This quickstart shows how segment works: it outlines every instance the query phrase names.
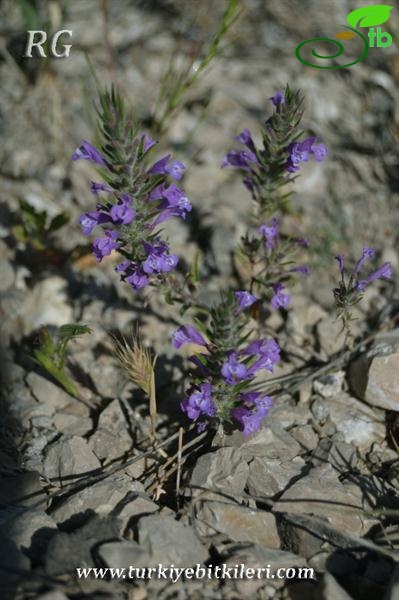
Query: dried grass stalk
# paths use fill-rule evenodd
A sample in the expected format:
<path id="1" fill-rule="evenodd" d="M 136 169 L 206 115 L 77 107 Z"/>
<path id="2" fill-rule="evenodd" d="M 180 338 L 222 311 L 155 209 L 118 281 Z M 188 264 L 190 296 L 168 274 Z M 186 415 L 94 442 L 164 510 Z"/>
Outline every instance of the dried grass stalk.
<path id="1" fill-rule="evenodd" d="M 151 422 L 151 436 L 155 440 L 156 432 L 157 413 L 156 398 L 155 375 L 155 367 L 157 355 L 153 357 L 149 349 L 145 348 L 142 344 L 138 333 L 132 335 L 132 339 L 130 345 L 124 336 L 121 340 L 113 337 L 114 347 L 114 352 L 122 367 L 127 373 L 129 378 L 146 394 L 149 400 L 149 411 Z"/>

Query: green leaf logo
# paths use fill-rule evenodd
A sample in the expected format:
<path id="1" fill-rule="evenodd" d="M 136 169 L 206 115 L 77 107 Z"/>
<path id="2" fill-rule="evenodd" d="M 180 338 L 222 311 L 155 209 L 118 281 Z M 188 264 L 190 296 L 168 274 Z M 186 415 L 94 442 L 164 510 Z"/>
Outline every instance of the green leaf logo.
<path id="1" fill-rule="evenodd" d="M 348 15 L 347 20 L 349 25 L 355 28 L 359 25 L 361 27 L 371 27 L 383 24 L 389 19 L 390 13 L 392 6 L 382 5 L 372 5 L 366 7 L 360 8 L 353 11 Z"/>

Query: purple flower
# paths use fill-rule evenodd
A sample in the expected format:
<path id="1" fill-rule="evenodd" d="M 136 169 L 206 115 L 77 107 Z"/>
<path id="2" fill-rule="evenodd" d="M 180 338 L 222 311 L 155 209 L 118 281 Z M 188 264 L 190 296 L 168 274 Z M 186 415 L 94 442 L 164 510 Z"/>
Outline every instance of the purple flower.
<path id="1" fill-rule="evenodd" d="M 321 143 L 319 144 L 313 144 L 312 147 L 312 152 L 314 155 L 317 162 L 321 162 L 326 158 L 328 154 L 328 150 L 326 145 Z"/>
<path id="2" fill-rule="evenodd" d="M 172 344 L 175 348 L 179 348 L 184 345 L 188 343 L 192 343 L 203 346 L 206 346 L 206 342 L 203 336 L 198 330 L 191 326 L 181 326 L 173 332 L 172 337 Z"/>
<path id="3" fill-rule="evenodd" d="M 201 415 L 205 415 L 211 417 L 215 414 L 216 408 L 211 395 L 212 393 L 212 386 L 208 383 L 204 383 L 199 386 L 199 390 L 194 391 L 186 399 L 181 402 L 181 408 L 191 420 L 196 421 Z"/>
<path id="4" fill-rule="evenodd" d="M 177 256 L 172 254 L 172 255 L 167 254 L 168 246 L 165 242 L 160 242 L 156 244 L 150 244 L 145 242 L 143 245 L 148 255 L 143 264 L 143 269 L 146 274 L 168 272 L 175 268 L 179 260 Z"/>
<path id="5" fill-rule="evenodd" d="M 224 158 L 221 167 L 224 168 L 230 166 L 235 167 L 246 170 L 250 170 L 250 163 L 258 163 L 257 157 L 253 152 L 249 151 L 234 151 L 232 150 L 227 153 Z"/>
<path id="6" fill-rule="evenodd" d="M 307 162 L 312 154 L 313 154 L 318 162 L 321 162 L 326 157 L 328 152 L 327 147 L 323 144 L 315 144 L 316 140 L 316 137 L 312 136 L 300 142 L 295 142 L 286 147 L 286 151 L 290 154 L 286 164 L 286 170 L 289 172 L 297 172 L 299 169 L 299 164 L 302 162 Z"/>
<path id="7" fill-rule="evenodd" d="M 246 408 L 236 408 L 232 410 L 232 414 L 236 421 L 238 421 L 243 427 L 243 435 L 246 437 L 252 433 L 256 433 L 260 429 L 262 421 L 268 413 L 266 411 L 261 409 L 252 411 Z"/>
<path id="8" fill-rule="evenodd" d="M 134 219 L 136 214 L 134 210 L 131 205 L 132 201 L 128 194 L 123 194 L 121 200 L 115 205 L 110 209 L 110 215 L 114 223 L 127 225 L 131 223 Z"/>
<path id="9" fill-rule="evenodd" d="M 228 360 L 224 362 L 221 368 L 221 373 L 226 382 L 232 385 L 234 385 L 237 381 L 241 381 L 248 378 L 248 371 L 246 366 L 238 361 L 237 353 L 233 351 L 229 353 Z"/>
<path id="10" fill-rule="evenodd" d="M 344 274 L 344 269 L 345 259 L 344 255 L 339 255 L 335 256 L 335 258 L 338 262 L 339 269 L 341 274 Z"/>
<path id="11" fill-rule="evenodd" d="M 141 140 L 140 140 L 143 144 L 143 154 L 145 154 L 154 146 L 159 142 L 157 141 L 152 139 L 148 133 L 145 133 L 141 138 Z"/>
<path id="12" fill-rule="evenodd" d="M 273 96 L 269 98 L 272 102 L 276 109 L 278 109 L 280 105 L 285 104 L 285 96 L 283 92 L 284 91 L 278 90 Z"/>
<path id="13" fill-rule="evenodd" d="M 184 219 L 189 211 L 193 210 L 190 202 L 182 189 L 181 189 L 174 184 L 171 184 L 167 189 L 163 186 L 158 186 L 150 196 L 150 200 L 163 199 L 159 207 L 165 209 L 158 216 L 153 223 L 153 227 L 173 217 L 180 217 Z"/>
<path id="14" fill-rule="evenodd" d="M 392 279 L 393 273 L 392 265 L 388 262 L 386 262 L 378 269 L 363 280 L 359 281 L 356 286 L 356 290 L 362 291 L 371 283 L 379 279 L 388 279 L 388 280 Z"/>
<path id="15" fill-rule="evenodd" d="M 113 192 L 112 188 L 103 183 L 91 181 L 90 185 L 90 189 L 93 194 L 97 196 L 98 196 L 99 192 L 103 191 L 108 192 Z"/>
<path id="16" fill-rule="evenodd" d="M 245 145 L 255 157 L 256 155 L 256 149 L 250 130 L 246 128 L 242 131 L 243 132 L 234 138 L 234 139 L 239 142 Z"/>
<path id="17" fill-rule="evenodd" d="M 235 295 L 238 301 L 238 308 L 237 312 L 239 313 L 251 306 L 258 300 L 258 298 L 252 294 L 246 291 L 236 291 Z"/>
<path id="18" fill-rule="evenodd" d="M 363 249 L 361 258 L 358 260 L 354 268 L 353 275 L 357 276 L 360 271 L 365 263 L 372 259 L 375 255 L 375 251 L 373 248 L 365 246 Z"/>
<path id="19" fill-rule="evenodd" d="M 295 240 L 295 242 L 298 246 L 308 248 L 310 245 L 310 241 L 307 239 L 303 238 L 299 238 Z"/>
<path id="20" fill-rule="evenodd" d="M 106 213 L 96 210 L 91 212 L 83 214 L 79 219 L 80 224 L 82 228 L 84 235 L 90 235 L 95 228 L 95 227 L 99 225 L 110 221 L 109 217 Z"/>
<path id="21" fill-rule="evenodd" d="M 275 365 L 280 359 L 280 348 L 277 342 L 273 339 L 262 339 L 251 342 L 243 352 L 244 355 L 255 356 L 260 356 L 249 368 L 249 372 L 253 375 L 259 370 L 264 368 L 272 372 Z"/>
<path id="22" fill-rule="evenodd" d="M 101 262 L 104 257 L 110 255 L 112 251 L 120 246 L 120 242 L 117 242 L 118 236 L 118 232 L 111 230 L 105 230 L 105 238 L 98 238 L 94 240 L 93 245 L 93 252 L 97 261 L 97 262 Z"/>
<path id="23" fill-rule="evenodd" d="M 98 150 L 87 141 L 83 141 L 81 145 L 75 150 L 72 156 L 72 160 L 75 161 L 79 159 L 85 159 L 100 165 L 103 166 L 107 166 L 107 162 Z"/>
<path id="24" fill-rule="evenodd" d="M 291 268 L 289 271 L 290 272 L 295 272 L 303 275 L 306 277 L 310 275 L 310 269 L 308 265 L 299 265 L 299 266 Z"/>
<path id="25" fill-rule="evenodd" d="M 279 232 L 279 226 L 277 218 L 273 218 L 270 225 L 263 224 L 258 228 L 258 232 L 265 238 L 265 250 L 271 250 L 275 249 Z"/>
<path id="26" fill-rule="evenodd" d="M 185 166 L 182 162 L 174 160 L 168 165 L 171 155 L 168 155 L 157 161 L 149 170 L 148 173 L 164 174 L 168 174 L 176 180 L 180 180 L 185 170 Z"/>
<path id="27" fill-rule="evenodd" d="M 129 270 L 130 268 L 134 266 L 134 265 L 128 258 L 120 263 L 115 267 L 115 271 L 120 272 L 125 272 Z"/>
<path id="28" fill-rule="evenodd" d="M 290 302 L 290 295 L 283 292 L 284 287 L 282 283 L 278 283 L 273 285 L 274 294 L 271 300 L 271 304 L 272 308 L 276 309 L 281 308 L 287 308 Z"/>
<path id="29" fill-rule="evenodd" d="M 131 286 L 134 290 L 138 290 L 144 288 L 148 283 L 148 278 L 139 267 L 136 266 L 133 271 L 130 275 L 126 277 L 126 280 Z"/>

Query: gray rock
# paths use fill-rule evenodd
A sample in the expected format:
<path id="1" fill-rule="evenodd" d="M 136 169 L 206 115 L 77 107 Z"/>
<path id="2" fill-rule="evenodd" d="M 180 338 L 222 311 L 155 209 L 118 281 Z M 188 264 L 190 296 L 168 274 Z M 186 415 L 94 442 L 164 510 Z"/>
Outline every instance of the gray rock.
<path id="1" fill-rule="evenodd" d="M 20 582 L 20 574 L 18 570 L 28 571 L 30 568 L 30 559 L 19 549 L 15 543 L 0 531 L 0 550 L 2 569 L 0 569 L 0 587 L 4 598 L 7 598 L 7 593 L 11 593 L 15 591 L 15 585 Z M 15 598 L 14 594 L 9 596 L 11 598 Z"/>
<path id="2" fill-rule="evenodd" d="M 367 449 L 375 442 L 379 442 L 385 439 L 386 434 L 384 413 L 382 411 L 374 410 L 358 400 L 342 392 L 340 395 L 333 398 L 325 398 L 322 400 L 315 400 L 312 405 L 312 411 L 316 419 L 320 421 L 324 421 L 329 417 L 338 432 L 342 433 L 346 443 L 353 443 L 361 449 Z"/>
<path id="3" fill-rule="evenodd" d="M 366 401 L 368 404 L 388 410 L 399 412 L 399 351 L 392 352 L 392 347 L 388 345 L 381 346 L 362 356 L 351 365 L 349 372 L 349 381 L 352 389 L 356 396 Z M 376 352 L 380 352 L 380 355 L 375 355 Z"/>
<path id="4" fill-rule="evenodd" d="M 229 556 L 223 560 L 228 566 L 234 567 L 236 565 L 244 564 L 245 568 L 260 569 L 265 569 L 270 566 L 270 573 L 275 573 L 278 568 L 299 567 L 307 567 L 305 559 L 294 554 L 276 549 L 272 549 L 256 544 L 244 547 L 229 552 Z M 257 590 L 265 585 L 265 579 L 253 577 L 253 578 L 234 579 L 234 586 L 242 598 L 254 598 Z M 284 586 L 284 580 L 276 579 L 268 579 L 267 583 L 276 588 Z"/>
<path id="5" fill-rule="evenodd" d="M 110 514 L 115 508 L 129 493 L 135 490 L 140 491 L 142 485 L 131 481 L 129 477 L 123 475 L 110 477 L 104 480 L 86 487 L 67 498 L 52 511 L 52 516 L 57 523 L 63 523 L 72 518 L 75 523 L 87 517 L 88 511 L 93 512 L 101 516 Z"/>
<path id="6" fill-rule="evenodd" d="M 92 348 L 78 351 L 74 353 L 73 360 L 77 364 L 88 374 L 93 382 L 98 393 L 103 398 L 114 398 L 120 395 L 121 389 L 121 385 L 124 381 L 124 376 L 121 372 L 120 367 L 112 355 L 103 353 L 94 358 Z"/>
<path id="7" fill-rule="evenodd" d="M 73 321 L 73 313 L 65 292 L 67 285 L 66 281 L 62 278 L 58 276 L 51 276 L 38 283 L 26 297 L 23 308 L 23 332 L 26 336 L 43 325 L 53 325 L 60 326 Z"/>
<path id="8" fill-rule="evenodd" d="M 178 566 L 191 566 L 205 561 L 208 557 L 208 552 L 196 536 L 192 528 L 168 516 L 158 515 L 149 515 L 141 518 L 138 525 L 139 544 L 149 549 L 150 553 L 150 564 L 156 565 L 165 560 L 166 555 L 168 558 L 168 564 L 172 563 Z"/>
<path id="9" fill-rule="evenodd" d="M 46 452 L 44 463 L 44 473 L 49 478 L 58 479 L 61 486 L 71 482 L 71 476 L 88 474 L 100 467 L 100 463 L 89 447 L 86 441 L 82 437 L 73 436 L 71 437 L 63 437 L 52 444 Z"/>
<path id="10" fill-rule="evenodd" d="M 301 449 L 299 445 L 288 432 L 283 429 L 280 424 L 273 421 L 269 425 L 269 422 L 265 422 L 264 426 L 256 433 L 245 438 L 241 432 L 237 431 L 230 435 L 226 435 L 215 440 L 214 443 L 223 442 L 223 446 L 238 448 L 245 459 L 249 460 L 254 457 L 264 457 L 270 459 L 289 460 L 300 454 Z"/>
<path id="11" fill-rule="evenodd" d="M 384 600 L 399 600 L 399 565 L 396 565 L 393 570 L 388 586 Z"/>
<path id="12" fill-rule="evenodd" d="M 14 271 L 11 264 L 8 260 L 1 258 L 0 261 L 0 292 L 3 292 L 9 289 L 14 284 L 15 276 Z"/>
<path id="13" fill-rule="evenodd" d="M 1 533 L 6 536 L 22 551 L 28 556 L 33 559 L 40 558 L 48 541 L 57 531 L 57 527 L 53 519 L 44 512 L 39 510 L 30 508 L 25 510 L 20 511 L 2 522 L 0 529 Z"/>
<path id="14" fill-rule="evenodd" d="M 97 428 L 94 434 L 89 438 L 89 446 L 100 460 L 105 460 L 108 462 L 114 459 L 122 457 L 132 447 L 133 441 L 129 433 L 127 421 L 119 400 L 115 399 L 103 410 L 99 418 Z"/>
<path id="15" fill-rule="evenodd" d="M 289 484 L 300 476 L 306 463 L 301 457 L 296 457 L 289 461 L 283 461 L 257 457 L 249 464 L 248 490 L 251 495 L 270 498 L 286 489 Z"/>
<path id="16" fill-rule="evenodd" d="M 309 450 L 313 450 L 317 445 L 319 440 L 318 436 L 311 425 L 305 425 L 301 426 L 297 426 L 289 430 L 290 435 L 298 442 L 303 449 Z"/>
<path id="17" fill-rule="evenodd" d="M 30 372 L 26 377 L 26 381 L 33 395 L 42 406 L 45 405 L 46 407 L 47 414 L 52 415 L 57 411 L 61 410 L 71 403 L 71 396 L 59 386 L 34 372 Z"/>
<path id="18" fill-rule="evenodd" d="M 320 600 L 351 600 L 351 596 L 341 587 L 335 579 L 330 573 L 326 572 L 323 576 L 320 586 L 320 593 L 321 591 Z"/>
<path id="19" fill-rule="evenodd" d="M 118 539 L 120 527 L 118 520 L 110 518 L 104 519 L 95 515 L 81 528 L 71 533 L 59 532 L 53 536 L 48 544 L 44 558 L 45 571 L 48 576 L 55 576 L 70 573 L 76 574 L 76 567 L 94 567 L 93 550 L 103 543 Z"/>
<path id="20" fill-rule="evenodd" d="M 315 392 L 319 394 L 324 398 L 328 398 L 337 396 L 342 390 L 343 384 L 345 377 L 345 371 L 339 371 L 337 372 L 328 374 L 321 378 L 313 382 L 313 388 Z"/>
<path id="21" fill-rule="evenodd" d="M 111 542 L 103 544 L 98 548 L 97 552 L 108 568 L 124 568 L 128 570 L 130 566 L 141 567 L 145 567 L 149 565 L 150 556 L 147 548 L 143 547 L 135 541 L 124 541 Z"/>
<path id="22" fill-rule="evenodd" d="M 377 521 L 365 515 L 366 506 L 363 492 L 357 485 L 347 482 L 343 483 L 339 481 L 337 472 L 329 463 L 322 466 L 316 467 L 286 490 L 274 505 L 273 511 L 301 514 L 313 514 L 322 519 L 327 519 L 331 526 L 344 533 L 352 533 L 356 535 L 364 535 Z"/>
<path id="23" fill-rule="evenodd" d="M 0 504 L 10 504 L 23 506 L 46 505 L 46 494 L 42 488 L 40 481 L 40 476 L 38 472 L 31 471 L 31 472 L 20 473 L 10 477 L 4 477 L 0 478 Z"/>
<path id="24" fill-rule="evenodd" d="M 221 533 L 226 535 L 231 540 L 237 542 L 248 542 L 260 544 L 264 546 L 275 548 L 280 548 L 280 540 L 277 529 L 275 517 L 270 513 L 256 509 L 249 508 L 235 504 L 229 503 L 222 499 L 221 501 L 205 500 L 198 509 L 196 514 L 198 519 L 197 524 L 197 528 L 201 535 L 210 536 Z"/>
<path id="25" fill-rule="evenodd" d="M 228 447 L 220 448 L 214 452 L 203 455 L 199 458 L 193 470 L 190 481 L 190 488 L 194 497 L 203 494 L 205 490 L 211 489 L 219 491 L 234 497 L 240 496 L 243 492 L 248 478 L 249 468 L 240 451 L 234 448 Z"/>
<path id="26" fill-rule="evenodd" d="M 311 420 L 311 414 L 308 407 L 288 400 L 283 402 L 276 402 L 268 414 L 267 422 L 264 424 L 267 426 L 271 426 L 274 422 L 285 429 L 300 425 L 304 425 Z"/>

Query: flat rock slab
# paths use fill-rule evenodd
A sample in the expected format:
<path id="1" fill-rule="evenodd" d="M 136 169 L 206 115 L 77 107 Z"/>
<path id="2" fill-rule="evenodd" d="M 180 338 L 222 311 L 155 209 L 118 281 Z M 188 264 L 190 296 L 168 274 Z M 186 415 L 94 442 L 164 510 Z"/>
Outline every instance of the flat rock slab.
<path id="1" fill-rule="evenodd" d="M 216 436 L 214 444 L 219 443 L 224 446 L 238 448 L 245 459 L 249 460 L 256 456 L 271 459 L 289 460 L 300 454 L 301 450 L 300 446 L 286 430 L 278 423 L 274 421 L 270 422 L 266 419 L 261 429 L 257 432 L 245 438 L 239 430 L 230 435 Z"/>
<path id="2" fill-rule="evenodd" d="M 253 509 L 235 504 L 230 504 L 225 501 L 216 501 L 210 500 L 205 502 L 197 512 L 198 519 L 197 527 L 201 534 L 205 536 L 211 536 L 217 533 L 224 533 L 231 541 L 256 543 L 273 548 L 280 548 L 280 540 L 277 529 L 276 520 L 273 514 L 257 509 Z"/>
<path id="3" fill-rule="evenodd" d="M 356 396 L 366 401 L 368 404 L 388 410 L 399 412 L 399 351 L 394 352 L 381 355 L 373 356 L 372 351 L 361 357 L 351 365 L 349 372 L 349 378 L 350 384 Z M 388 353 L 390 349 L 389 345 L 386 350 Z"/>
<path id="4" fill-rule="evenodd" d="M 74 475 L 78 476 L 88 475 L 100 467 L 100 463 L 89 447 L 87 443 L 82 437 L 75 436 L 63 437 L 52 444 L 47 450 L 44 462 L 44 473 L 49 478 L 58 479 L 61 485 L 66 485 L 72 481 Z"/>
<path id="5" fill-rule="evenodd" d="M 193 496 L 202 494 L 208 490 L 213 490 L 220 491 L 234 497 L 240 496 L 243 492 L 248 478 L 249 468 L 240 450 L 230 447 L 223 447 L 213 452 L 202 455 L 198 460 L 193 470 L 190 482 L 190 488 Z"/>
<path id="6" fill-rule="evenodd" d="M 198 563 L 202 563 L 208 559 L 208 551 L 195 534 L 192 528 L 169 516 L 157 515 L 144 516 L 140 520 L 138 526 L 139 545 L 149 548 L 150 562 L 148 566 L 156 565 L 165 561 L 166 556 L 169 564 L 172 563 L 180 567 L 184 566 L 189 567 Z"/>
<path id="7" fill-rule="evenodd" d="M 273 507 L 273 512 L 282 512 L 314 515 L 321 519 L 325 519 L 338 531 L 363 536 L 377 521 L 366 516 L 362 510 L 365 506 L 364 495 L 359 487 L 351 483 L 344 484 L 339 481 L 337 472 L 329 463 L 311 470 L 309 474 L 300 479 L 285 491 Z"/>
<path id="8" fill-rule="evenodd" d="M 319 420 L 324 421 L 329 417 L 337 430 L 335 431 L 342 433 L 346 443 L 352 443 L 362 449 L 367 449 L 374 443 L 383 441 L 386 435 L 385 416 L 383 411 L 374 409 L 362 402 L 344 393 L 332 398 L 326 398 L 315 400 L 312 405 L 312 411 L 315 417 Z"/>
<path id="9" fill-rule="evenodd" d="M 248 491 L 252 496 L 271 498 L 285 490 L 290 483 L 300 477 L 305 466 L 305 462 L 301 457 L 296 457 L 289 461 L 282 462 L 279 460 L 273 460 L 257 457 L 249 464 Z"/>

